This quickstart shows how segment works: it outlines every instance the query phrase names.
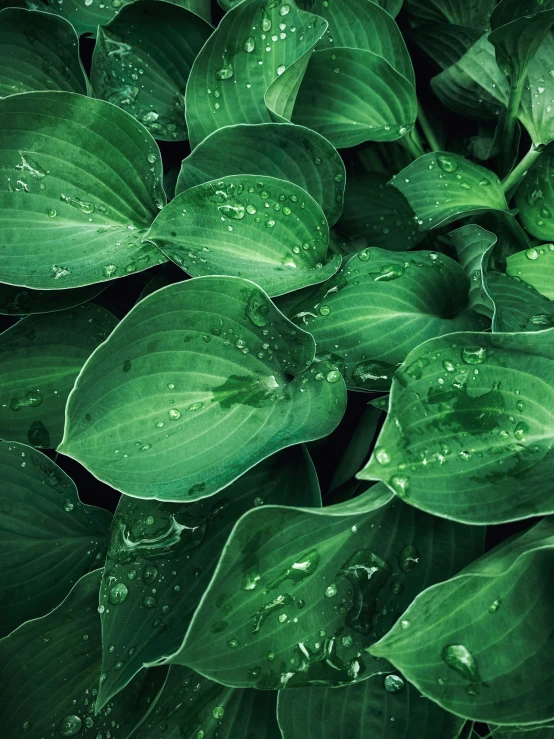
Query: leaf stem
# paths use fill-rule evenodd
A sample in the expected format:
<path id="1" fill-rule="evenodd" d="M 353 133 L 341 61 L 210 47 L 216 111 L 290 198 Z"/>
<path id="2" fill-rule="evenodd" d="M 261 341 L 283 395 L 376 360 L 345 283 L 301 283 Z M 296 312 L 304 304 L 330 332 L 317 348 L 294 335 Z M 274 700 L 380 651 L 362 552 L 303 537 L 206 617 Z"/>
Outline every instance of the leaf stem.
<path id="1" fill-rule="evenodd" d="M 501 123 L 501 134 L 502 148 L 501 165 L 503 170 L 506 171 L 510 168 L 510 160 L 514 146 L 516 127 L 523 90 L 526 79 L 526 74 L 518 76 L 515 83 L 510 85 L 510 90 L 508 104 Z"/>
<path id="2" fill-rule="evenodd" d="M 508 228 L 517 241 L 520 243 L 525 250 L 533 248 L 533 245 L 524 229 L 521 226 L 514 216 L 513 216 L 505 212 L 505 222 Z"/>
<path id="3" fill-rule="evenodd" d="M 410 152 L 415 160 L 424 154 L 424 152 L 414 125 L 414 128 L 408 133 L 397 141 L 397 142 Z M 417 136 L 417 139 L 414 137 Z"/>
<path id="4" fill-rule="evenodd" d="M 508 174 L 502 182 L 502 188 L 505 194 L 506 194 L 526 175 L 528 170 L 534 162 L 540 155 L 542 151 L 532 146 L 531 148 L 512 171 Z"/>
<path id="5" fill-rule="evenodd" d="M 422 105 L 418 102 L 418 115 L 417 120 L 419 124 L 431 151 L 440 151 L 442 147 L 440 145 Z"/>

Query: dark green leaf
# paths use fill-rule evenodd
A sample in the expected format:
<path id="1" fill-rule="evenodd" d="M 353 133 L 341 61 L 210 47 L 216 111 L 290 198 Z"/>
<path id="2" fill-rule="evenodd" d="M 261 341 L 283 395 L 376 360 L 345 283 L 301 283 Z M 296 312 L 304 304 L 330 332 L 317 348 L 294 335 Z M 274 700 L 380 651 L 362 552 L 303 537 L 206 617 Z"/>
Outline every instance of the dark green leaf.
<path id="1" fill-rule="evenodd" d="M 519 210 L 519 214 L 525 228 L 528 232 L 539 239 L 546 241 L 554 241 L 554 144 L 551 144 L 539 157 L 530 168 L 518 189 L 516 193 L 516 204 Z M 542 271 L 545 265 L 540 265 Z M 526 277 L 522 274 L 523 280 Z"/>
<path id="2" fill-rule="evenodd" d="M 97 284 L 80 288 L 61 290 L 35 290 L 8 285 L 0 284 L 0 314 L 7 315 L 25 315 L 56 312 L 75 307 L 93 299 L 104 290 L 107 285 L 103 284 Z"/>
<path id="3" fill-rule="evenodd" d="M 488 24 L 491 13 L 495 6 L 496 0 L 405 0 L 405 10 L 413 17 L 419 21 L 429 21 L 453 24 L 476 28 L 485 28 Z"/>
<path id="4" fill-rule="evenodd" d="M 533 247 L 509 256 L 506 262 L 506 271 L 510 276 L 518 277 L 534 287 L 537 291 L 550 300 L 554 300 L 554 244 L 546 244 L 538 247 Z"/>
<path id="5" fill-rule="evenodd" d="M 486 289 L 494 304 L 495 310 L 492 325 L 493 331 L 499 332 L 522 331 L 539 331 L 554 326 L 554 302 L 542 295 L 531 285 L 516 277 L 501 272 L 489 271 L 486 277 Z"/>
<path id="6" fill-rule="evenodd" d="M 342 458 L 337 466 L 330 485 L 330 491 L 338 488 L 353 478 L 358 470 L 362 467 L 368 456 L 370 446 L 373 441 L 382 414 L 380 410 L 369 404 L 368 405 L 353 432 L 350 441 Z"/>
<path id="7" fill-rule="evenodd" d="M 470 48 L 477 42 L 481 35 L 481 31 L 464 26 L 445 23 L 437 23 L 431 22 L 414 28 L 410 34 L 414 42 L 444 70 L 457 63 Z"/>

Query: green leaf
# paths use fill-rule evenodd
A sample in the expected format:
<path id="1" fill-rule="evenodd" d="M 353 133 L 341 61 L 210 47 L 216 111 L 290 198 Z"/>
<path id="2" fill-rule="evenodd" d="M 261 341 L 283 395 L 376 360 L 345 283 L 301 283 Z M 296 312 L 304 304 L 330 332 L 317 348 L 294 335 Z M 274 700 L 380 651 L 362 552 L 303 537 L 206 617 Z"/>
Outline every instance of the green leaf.
<path id="1" fill-rule="evenodd" d="M 157 0 L 141 0 L 124 6 L 110 23 L 99 28 L 91 66 L 91 80 L 94 96 L 111 102 L 125 110 L 144 125 L 156 139 L 168 141 L 187 140 L 184 105 L 184 93 L 189 73 L 195 58 L 213 30 L 209 23 L 185 8 Z"/>
<path id="2" fill-rule="evenodd" d="M 477 28 L 485 28 L 488 24 L 490 16 L 496 4 L 496 0 L 405 0 L 405 11 L 418 21 L 429 21 L 443 23 L 456 24 L 463 26 Z"/>
<path id="3" fill-rule="evenodd" d="M 454 737 L 463 724 L 463 720 L 443 710 L 431 701 L 422 698 L 416 689 L 397 675 L 377 675 L 357 684 L 346 687 L 340 690 L 317 686 L 299 690 L 280 691 L 278 702 L 278 719 L 284 739 L 301 739 L 305 737 L 304 726 L 309 726 L 312 733 L 320 739 L 398 739 L 428 739 L 432 737 Z"/>
<path id="4" fill-rule="evenodd" d="M 84 464 L 97 478 L 132 496 L 179 502 L 206 497 L 225 487 L 261 460 L 288 446 L 328 435 L 337 425 L 344 412 L 346 392 L 339 372 L 326 362 L 314 362 L 314 339 L 285 318 L 254 283 L 233 277 L 202 277 L 168 286 L 140 301 L 86 363 L 67 402 L 65 435 L 59 450 Z"/>
<path id="5" fill-rule="evenodd" d="M 468 282 L 460 265 L 449 258 L 434 252 L 390 252 L 376 248 L 368 248 L 351 257 L 336 276 L 322 285 L 303 301 L 295 305 L 289 317 L 312 334 L 316 340 L 318 351 L 341 369 L 349 389 L 373 391 L 386 390 L 390 387 L 391 378 L 396 368 L 416 346 L 427 339 L 457 330 L 485 329 L 489 323 L 472 311 L 466 311 Z"/>
<path id="6" fill-rule="evenodd" d="M 102 706 L 118 692 L 144 665 L 169 657 L 179 649 L 195 609 L 211 579 L 222 550 L 236 521 L 252 507 L 270 504 L 322 506 L 317 477 L 308 453 L 299 445 L 273 455 L 256 466 L 219 494 L 192 504 L 172 504 L 122 497 L 115 514 L 105 572 L 100 591 L 103 644 L 102 672 L 106 677 L 99 690 L 97 705 Z M 132 645 L 128 640 L 132 632 Z"/>
<path id="7" fill-rule="evenodd" d="M 469 291 L 468 308 L 489 318 L 493 315 L 494 305 L 483 284 L 482 269 L 482 264 L 486 254 L 493 248 L 497 241 L 496 235 L 475 224 L 469 224 L 449 233 L 449 237 L 455 249 L 458 260 L 469 280 L 470 287 Z"/>
<path id="8" fill-rule="evenodd" d="M 352 479 L 367 459 L 369 452 L 370 446 L 374 439 L 378 425 L 382 417 L 381 411 L 368 403 L 364 412 L 353 431 L 348 445 L 335 471 L 329 487 L 330 491 L 337 489 Z"/>
<path id="9" fill-rule="evenodd" d="M 242 123 L 271 123 L 272 117 L 265 102 L 266 91 L 274 81 L 283 76 L 284 69 L 289 67 L 293 86 L 299 83 L 312 50 L 328 25 L 322 18 L 298 9 L 295 4 L 262 0 L 245 0 L 234 6 L 224 17 L 196 59 L 191 71 L 186 91 L 186 115 L 191 147 L 197 146 L 207 135 L 225 126 Z M 295 92 L 285 90 L 276 112 L 281 120 L 285 107 L 291 107 Z M 278 99 L 282 86 L 280 81 L 272 93 Z"/>
<path id="10" fill-rule="evenodd" d="M 357 478 L 383 480 L 406 502 L 437 515 L 467 523 L 488 524 L 505 522 L 554 512 L 551 484 L 554 457 L 550 449 L 553 434 L 554 394 L 545 379 L 551 376 L 554 359 L 554 329 L 532 333 L 458 333 L 429 341 L 412 351 L 393 379 L 390 409 L 371 460 Z"/>
<path id="11" fill-rule="evenodd" d="M 51 314 L 31 315 L 21 320 L 0 335 L 0 373 L 2 377 L 0 388 L 0 438 L 27 443 L 37 447 L 55 448 L 62 438 L 65 416 L 65 405 L 78 373 L 95 348 L 106 339 L 117 324 L 115 317 L 103 308 L 88 303 L 77 308 Z"/>
<path id="12" fill-rule="evenodd" d="M 456 571 L 481 551 L 482 532 L 424 515 L 394 500 L 369 513 L 346 517 L 330 515 L 325 508 L 319 512 L 273 506 L 260 508 L 243 515 L 229 538 L 214 576 L 194 616 L 182 649 L 171 661 L 186 665 L 203 675 L 228 686 L 273 689 L 314 684 L 335 686 L 363 680 L 388 668 L 367 656 L 367 647 L 388 630 L 405 607 L 424 587 Z M 435 555 L 445 547 L 455 558 L 446 563 Z M 457 537 L 465 543 L 463 547 L 456 546 Z M 365 574 L 371 570 L 371 582 Z"/>
<path id="13" fill-rule="evenodd" d="M 497 332 L 526 331 L 538 331 L 554 326 L 554 305 L 553 301 L 540 294 L 533 286 L 516 277 L 501 272 L 489 271 L 486 276 L 486 289 L 494 304 L 495 310 L 492 325 L 493 331 Z"/>
<path id="14" fill-rule="evenodd" d="M 470 161 L 459 155 L 448 152 L 433 152 L 417 158 L 414 162 L 392 178 L 391 183 L 405 196 L 416 215 L 419 224 L 425 231 L 444 225 L 461 217 L 465 217 L 489 210 L 498 210 L 508 213 L 508 206 L 499 179 L 493 172 Z"/>
<path id="15" fill-rule="evenodd" d="M 39 289 L 70 288 L 96 283 L 145 269 L 164 260 L 158 249 L 139 241 L 165 201 L 161 185 L 161 160 L 156 144 L 143 127 L 130 116 L 109 103 L 66 92 L 32 92 L 0 99 L 0 167 L 4 172 L 6 186 L 0 191 L 0 227 L 2 231 L 0 278 L 5 283 Z"/>
<path id="16" fill-rule="evenodd" d="M 1 545 L 0 554 L 0 567 L 7 576 L 3 582 L 0 612 L 0 636 L 4 636 L 26 621 L 43 616 L 60 603 L 80 577 L 104 562 L 111 515 L 101 508 L 81 504 L 74 482 L 53 462 L 43 454 L 25 445 L 11 442 L 0 442 L 0 476 L 2 480 L 0 514 Z"/>
<path id="17" fill-rule="evenodd" d="M 516 195 L 516 204 L 519 210 L 519 215 L 526 230 L 535 237 L 544 241 L 554 241 L 554 180 L 552 167 L 554 162 L 554 144 L 551 144 L 538 158 L 530 168 L 517 190 Z M 545 269 L 543 263 L 541 270 Z"/>
<path id="18" fill-rule="evenodd" d="M 65 290 L 33 290 L 10 285 L 0 284 L 0 315 L 24 315 L 55 312 L 78 306 L 93 299 L 103 291 L 107 285 L 100 284 Z"/>
<path id="19" fill-rule="evenodd" d="M 22 735 L 33 739 L 51 735 L 66 736 L 81 735 L 87 738 L 110 735 L 114 739 L 124 739 L 147 712 L 162 688 L 166 672 L 162 667 L 146 672 L 136 678 L 118 698 L 117 702 L 111 703 L 96 715 L 93 711 L 95 694 L 100 676 L 100 657 L 101 645 L 99 616 L 97 610 L 97 601 L 100 572 L 96 570 L 82 577 L 76 584 L 61 605 L 44 617 L 28 621 L 2 641 L 2 666 L 0 670 L 0 718 L 4 738 L 9 739 L 21 739 Z"/>
<path id="20" fill-rule="evenodd" d="M 272 297 L 327 280 L 340 267 L 341 257 L 329 251 L 329 229 L 323 212 L 317 203 L 301 188 L 289 182 L 268 177 L 261 180 L 258 175 L 230 175 L 224 178 L 190 188 L 179 194 L 159 215 L 144 239 L 155 244 L 167 256 L 193 277 L 213 274 L 243 277 L 254 281 Z"/>
<path id="21" fill-rule="evenodd" d="M 361 172 L 348 177 L 345 191 L 343 211 L 337 227 L 353 238 L 366 237 L 372 245 L 393 251 L 406 251 L 418 244 L 424 236 L 418 229 L 414 221 L 414 214 L 403 195 L 395 189 L 387 186 L 389 176 L 374 172 Z"/>
<path id="22" fill-rule="evenodd" d="M 294 124 L 266 123 L 255 125 L 242 124 L 219 129 L 204 139 L 182 163 L 176 188 L 176 194 L 200 184 L 229 175 L 246 174 L 272 177 L 290 182 L 304 189 L 321 206 L 330 226 L 336 222 L 341 213 L 345 183 L 345 167 L 336 149 L 325 139 L 314 131 Z"/>
<path id="23" fill-rule="evenodd" d="M 457 63 L 463 56 L 479 39 L 481 35 L 481 31 L 461 25 L 431 22 L 416 26 L 408 36 L 444 70 Z"/>
<path id="24" fill-rule="evenodd" d="M 389 660 L 426 696 L 453 713 L 472 719 L 500 724 L 524 724 L 552 719 L 554 707 L 548 679 L 554 648 L 551 626 L 554 610 L 550 589 L 553 566 L 554 529 L 551 521 L 545 520 L 518 537 L 503 543 L 449 581 L 433 586 L 419 596 L 385 637 L 371 648 L 371 653 Z"/>
<path id="25" fill-rule="evenodd" d="M 74 29 L 67 21 L 52 14 L 26 10 L 22 8 L 7 8 L 1 11 L 0 20 L 0 96 L 4 97 L 17 93 L 38 90 L 63 90 L 85 94 L 87 91 L 85 75 L 79 58 L 78 39 Z"/>
<path id="26" fill-rule="evenodd" d="M 157 739 L 162 736 L 166 739 L 195 739 L 216 735 L 220 739 L 236 739 L 240 737 L 250 737 L 257 739 L 281 739 L 276 716 L 277 695 L 269 691 L 245 690 L 236 690 L 213 682 L 184 667 L 172 665 L 161 695 L 152 711 L 130 736 L 134 739 Z"/>
<path id="27" fill-rule="evenodd" d="M 506 271 L 510 276 L 518 277 L 534 287 L 537 291 L 550 300 L 554 300 L 554 244 L 546 244 L 525 250 L 509 256 L 506 262 Z"/>

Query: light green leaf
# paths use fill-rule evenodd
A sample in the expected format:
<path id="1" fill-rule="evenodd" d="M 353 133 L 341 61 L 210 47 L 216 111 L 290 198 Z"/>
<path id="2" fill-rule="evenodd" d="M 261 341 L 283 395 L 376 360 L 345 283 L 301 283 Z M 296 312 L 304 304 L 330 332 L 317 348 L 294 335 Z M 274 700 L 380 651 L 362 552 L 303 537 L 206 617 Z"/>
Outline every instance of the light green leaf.
<path id="1" fill-rule="evenodd" d="M 345 167 L 336 149 L 325 139 L 314 131 L 304 127 L 288 123 L 266 123 L 255 125 L 243 124 L 221 128 L 204 139 L 183 162 L 176 187 L 176 194 L 195 186 L 217 178 L 238 174 L 249 174 L 273 177 L 290 182 L 304 189 L 322 208 L 330 226 L 336 222 L 341 213 L 345 183 Z"/>
<path id="2" fill-rule="evenodd" d="M 554 326 L 554 305 L 553 301 L 540 294 L 533 286 L 517 277 L 500 272 L 489 271 L 486 276 L 486 289 L 494 304 L 495 310 L 492 325 L 493 331 L 497 332 L 508 331 L 540 331 Z"/>
<path id="3" fill-rule="evenodd" d="M 510 276 L 518 277 L 534 287 L 537 291 L 550 300 L 554 300 L 554 244 L 546 244 L 518 252 L 508 257 L 506 261 L 506 271 Z"/>
<path id="4" fill-rule="evenodd" d="M 152 711 L 130 736 L 134 739 L 158 739 L 162 736 L 166 739 L 195 739 L 217 735 L 217 739 L 237 739 L 242 736 L 254 739 L 282 739 L 277 722 L 276 713 L 277 694 L 269 691 L 238 690 L 215 683 L 186 668 L 174 665 L 170 669 L 161 695 Z"/>
<path id="5" fill-rule="evenodd" d="M 370 513 L 347 517 L 282 507 L 262 507 L 244 515 L 236 526 L 224 550 L 214 577 L 193 619 L 183 648 L 171 661 L 191 667 L 199 673 L 225 685 L 269 689 L 303 686 L 313 684 L 335 686 L 358 681 L 387 670 L 387 665 L 367 657 L 367 647 L 387 631 L 402 611 L 425 586 L 454 572 L 481 551 L 482 531 L 469 529 L 422 514 L 394 500 Z M 445 548 L 455 557 L 447 563 L 435 554 Z M 458 536 L 465 546 L 455 546 Z"/>
<path id="6" fill-rule="evenodd" d="M 75 307 L 93 299 L 103 291 L 107 285 L 100 284 L 65 290 L 33 290 L 10 285 L 0 284 L 0 315 L 24 315 L 56 312 Z"/>
<path id="7" fill-rule="evenodd" d="M 554 529 L 552 521 L 545 520 L 518 537 L 503 543 L 449 581 L 433 586 L 419 596 L 385 637 L 371 648 L 371 653 L 391 661 L 422 693 L 453 713 L 472 719 L 500 724 L 524 724 L 552 719 L 554 707 L 549 678 L 554 649 L 551 626 L 554 610 L 550 587 L 553 570 Z"/>
<path id="8" fill-rule="evenodd" d="M 161 158 L 155 142 L 137 121 L 113 105 L 72 93 L 50 91 L 25 93 L 0 100 L 0 168 L 3 172 L 5 186 L 0 192 L 0 218 L 2 257 L 0 280 L 6 283 L 39 289 L 70 288 L 96 283 L 145 269 L 164 260 L 158 249 L 139 241 L 166 200 L 161 187 Z"/>
<path id="9" fill-rule="evenodd" d="M 415 27 L 409 34 L 411 39 L 444 70 L 459 62 L 463 55 L 480 39 L 481 31 L 476 29 L 454 24 L 430 22 Z"/>
<path id="10" fill-rule="evenodd" d="M 443 710 L 431 701 L 422 698 L 416 689 L 397 675 L 377 675 L 357 684 L 338 689 L 317 686 L 298 690 L 280 691 L 278 702 L 278 719 L 284 739 L 360 739 L 427 739 L 431 737 L 452 738 L 463 725 L 463 720 Z"/>
<path id="11" fill-rule="evenodd" d="M 414 162 L 392 178 L 391 182 L 406 198 L 413 209 L 420 225 L 425 231 L 444 225 L 461 217 L 465 217 L 489 210 L 498 210 L 508 213 L 508 206 L 498 177 L 491 171 L 472 162 L 457 154 L 446 152 L 433 152 L 417 158 Z"/>
<path id="12" fill-rule="evenodd" d="M 314 336 L 319 354 L 324 355 L 342 371 L 349 389 L 375 391 L 389 389 L 393 372 L 411 350 L 427 339 L 457 330 L 485 329 L 488 324 L 486 320 L 472 311 L 465 311 L 469 284 L 460 265 L 447 257 L 433 252 L 390 252 L 376 248 L 368 248 L 351 257 L 336 276 L 322 285 L 302 302 L 295 305 L 289 317 Z"/>
<path id="13" fill-rule="evenodd" d="M 538 158 L 530 168 L 517 190 L 516 195 L 516 204 L 519 210 L 519 215 L 526 230 L 534 236 L 543 241 L 554 241 L 554 179 L 553 175 L 554 153 L 554 144 L 551 144 Z M 531 257 L 530 261 L 536 261 L 532 258 L 534 253 L 530 252 Z M 545 264 L 541 264 L 541 271 L 544 270 Z"/>
<path id="14" fill-rule="evenodd" d="M 63 90 L 86 94 L 86 79 L 79 57 L 78 38 L 71 24 L 63 19 L 52 14 L 18 8 L 5 8 L 0 15 L 0 96 L 4 97 L 17 93 L 38 90 Z"/>
<path id="15" fill-rule="evenodd" d="M 105 572 L 100 591 L 103 644 L 102 673 L 107 677 L 98 690 L 97 706 L 103 706 L 145 665 L 169 657 L 179 649 L 195 609 L 211 579 L 222 550 L 235 523 L 245 512 L 256 506 L 271 504 L 322 506 L 317 477 L 308 453 L 299 445 L 281 452 L 263 461 L 217 495 L 192 504 L 172 504 L 122 497 L 115 514 Z"/>
<path id="16" fill-rule="evenodd" d="M 44 617 L 29 621 L 1 641 L 3 659 L 0 671 L 0 719 L 4 738 L 19 739 L 23 736 L 36 739 L 55 734 L 59 736 L 72 736 L 77 734 L 88 739 L 109 734 L 113 739 L 126 739 L 131 731 L 147 712 L 161 690 L 166 674 L 164 667 L 149 671 L 137 677 L 118 698 L 95 715 L 94 700 L 100 676 L 100 653 L 101 649 L 100 622 L 97 610 L 100 571 L 96 570 L 82 577 L 73 588 L 61 605 Z"/>
<path id="17" fill-rule="evenodd" d="M 278 311 L 256 284 L 234 277 L 202 277 L 168 286 L 140 301 L 85 364 L 67 403 L 65 435 L 59 450 L 84 464 L 95 476 L 115 488 L 133 496 L 180 502 L 209 496 L 228 485 L 260 461 L 283 448 L 328 435 L 340 421 L 345 407 L 345 387 L 339 372 L 326 362 L 314 362 L 315 342 L 310 335 L 298 329 Z"/>
<path id="18" fill-rule="evenodd" d="M 0 568 L 6 575 L 1 588 L 0 636 L 4 636 L 24 622 L 44 615 L 59 604 L 82 575 L 102 564 L 106 553 L 111 514 L 101 508 L 81 504 L 74 482 L 48 457 L 26 445 L 10 442 L 0 442 L 0 476 L 2 483 L 0 490 Z"/>
<path id="19" fill-rule="evenodd" d="M 213 274 L 243 277 L 254 281 L 272 297 L 325 281 L 340 267 L 341 257 L 329 251 L 329 230 L 323 211 L 307 192 L 290 182 L 257 175 L 230 175 L 224 178 L 190 188 L 178 195 L 158 216 L 145 238 L 156 245 L 167 256 L 193 277 Z"/>
<path id="20" fill-rule="evenodd" d="M 117 324 L 115 317 L 103 308 L 90 304 L 52 314 L 31 315 L 21 320 L 0 335 L 0 373 L 2 380 L 0 387 L 0 438 L 27 443 L 37 447 L 55 448 L 63 436 L 66 401 L 80 370 L 95 348 L 106 339 Z"/>
<path id="21" fill-rule="evenodd" d="M 99 28 L 91 66 L 91 82 L 95 97 L 109 101 L 125 110 L 143 124 L 156 139 L 170 141 L 187 140 L 184 105 L 184 93 L 189 73 L 195 58 L 213 30 L 209 23 L 185 8 L 157 0 L 141 0 L 124 6 L 110 23 Z"/>
<path id="22" fill-rule="evenodd" d="M 493 248 L 497 241 L 496 235 L 475 224 L 469 224 L 449 233 L 449 237 L 455 249 L 458 260 L 469 280 L 470 287 L 469 291 L 468 308 L 489 318 L 493 315 L 494 305 L 483 284 L 482 265 L 485 255 Z"/>
<path id="23" fill-rule="evenodd" d="M 293 87 L 298 84 L 314 46 L 328 26 L 322 18 L 298 9 L 294 3 L 278 1 L 268 3 L 264 0 L 243 0 L 227 13 L 196 59 L 191 71 L 186 91 L 186 115 L 191 147 L 195 147 L 210 133 L 225 126 L 242 123 L 270 123 L 272 118 L 264 99 L 269 86 L 289 67 Z M 282 100 L 280 94 L 282 86 L 280 81 L 271 93 L 279 103 L 279 109 L 274 109 L 280 119 L 286 107 L 291 107 L 295 91 L 284 90 Z M 228 40 L 233 39 L 231 47 Z"/>
<path id="24" fill-rule="evenodd" d="M 405 0 L 405 11 L 418 21 L 429 21 L 443 23 L 456 24 L 463 26 L 477 28 L 485 28 L 488 24 L 490 16 L 496 4 L 496 0 Z"/>
<path id="25" fill-rule="evenodd" d="M 553 512 L 552 477 L 554 457 L 551 450 L 554 427 L 554 394 L 548 381 L 554 367 L 554 329 L 532 333 L 459 333 L 428 341 L 413 351 L 393 379 L 390 410 L 369 463 L 358 475 L 359 479 L 382 479 L 406 502 L 437 515 L 467 523 L 488 524 L 505 522 Z"/>
<path id="26" fill-rule="evenodd" d="M 394 251 L 406 251 L 419 243 L 424 236 L 417 228 L 413 211 L 401 193 L 387 185 L 389 177 L 384 174 L 373 172 L 361 172 L 348 177 L 345 191 L 343 211 L 337 227 L 353 238 L 366 237 L 371 245 Z"/>

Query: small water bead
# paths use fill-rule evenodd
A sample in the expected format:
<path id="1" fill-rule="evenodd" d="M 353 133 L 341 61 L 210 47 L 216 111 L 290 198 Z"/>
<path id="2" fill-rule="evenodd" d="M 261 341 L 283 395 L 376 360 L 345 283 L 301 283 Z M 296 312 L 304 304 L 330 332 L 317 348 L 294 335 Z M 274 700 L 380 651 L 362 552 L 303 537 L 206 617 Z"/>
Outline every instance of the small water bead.
<path id="1" fill-rule="evenodd" d="M 529 249 L 525 252 L 526 257 L 530 260 L 536 260 L 539 256 L 539 251 L 535 248 L 534 247 Z"/>
<path id="2" fill-rule="evenodd" d="M 375 457 L 378 463 L 382 465 L 388 465 L 391 461 L 391 456 L 385 448 L 381 447 L 377 447 L 375 450 Z"/>
<path id="3" fill-rule="evenodd" d="M 444 155 L 438 155 L 437 160 L 439 166 L 444 172 L 451 173 L 455 172 L 458 168 L 458 164 L 454 158 Z"/>
<path id="4" fill-rule="evenodd" d="M 222 719 L 225 713 L 224 707 L 220 706 L 216 706 L 212 711 L 212 715 L 215 719 L 220 720 Z"/>
<path id="5" fill-rule="evenodd" d="M 142 576 L 142 580 L 144 584 L 152 584 L 156 579 L 158 575 L 158 568 L 153 565 L 146 565 L 143 569 Z"/>
<path id="6" fill-rule="evenodd" d="M 285 4 L 280 8 L 279 13 L 282 16 L 286 16 L 290 11 L 290 6 L 287 4 Z"/>
<path id="7" fill-rule="evenodd" d="M 516 407 L 518 411 L 522 412 L 523 411 L 525 406 L 523 400 L 522 402 L 521 400 L 516 403 Z"/>
<path id="8" fill-rule="evenodd" d="M 324 594 L 326 598 L 331 598 L 336 596 L 338 592 L 338 588 L 335 584 L 331 584 L 325 589 Z"/>
<path id="9" fill-rule="evenodd" d="M 215 76 L 217 80 L 226 80 L 232 78 L 234 73 L 232 65 L 229 61 L 223 58 L 221 67 L 216 71 Z"/>
<path id="10" fill-rule="evenodd" d="M 325 316 L 329 315 L 331 313 L 331 309 L 329 305 L 324 304 L 319 307 L 319 311 L 320 315 Z"/>
<path id="11" fill-rule="evenodd" d="M 419 562 L 419 552 L 413 544 L 411 544 L 404 547 L 401 552 L 399 558 L 399 568 L 405 573 L 411 572 L 416 567 Z"/>
<path id="12" fill-rule="evenodd" d="M 238 639 L 234 638 L 233 638 L 228 641 L 228 646 L 231 648 L 236 648 L 239 646 L 239 642 Z"/>
<path id="13" fill-rule="evenodd" d="M 497 612 L 501 605 L 502 601 L 499 597 L 489 606 L 488 611 L 491 615 Z"/>
<path id="14" fill-rule="evenodd" d="M 516 426 L 513 433 L 514 437 L 519 441 L 525 438 L 529 431 L 529 427 L 527 423 L 521 420 Z"/>
<path id="15" fill-rule="evenodd" d="M 254 38 L 250 37 L 249 37 L 244 41 L 242 49 L 247 53 L 250 53 L 254 51 L 255 47 L 255 42 Z"/>
<path id="16" fill-rule="evenodd" d="M 151 596 L 145 596 L 142 600 L 142 605 L 146 608 L 150 609 L 155 607 L 157 604 L 157 602 L 155 598 Z"/>
<path id="17" fill-rule="evenodd" d="M 408 497 L 409 482 L 409 478 L 405 476 L 399 475 L 394 475 L 390 480 L 389 484 L 397 495 L 402 499 Z"/>
<path id="18" fill-rule="evenodd" d="M 341 644 L 346 648 L 351 648 L 353 644 L 353 640 L 351 636 L 347 635 L 347 636 L 342 637 Z"/>
<path id="19" fill-rule="evenodd" d="M 157 160 L 156 154 L 154 153 L 149 153 L 147 157 L 147 159 L 150 164 L 154 164 Z"/>
<path id="20" fill-rule="evenodd" d="M 458 453 L 459 458 L 463 461 L 468 461 L 470 460 L 472 456 L 470 452 L 466 450 L 463 450 Z"/>
<path id="21" fill-rule="evenodd" d="M 410 626 L 410 621 L 406 619 L 404 619 L 400 621 L 400 625 L 403 630 L 407 630 Z"/>
<path id="22" fill-rule="evenodd" d="M 332 371 L 328 372 L 326 377 L 327 381 L 328 382 L 332 384 L 337 382 L 341 379 L 342 375 L 341 374 L 338 370 L 330 370 Z"/>
<path id="23" fill-rule="evenodd" d="M 111 604 L 117 605 L 125 601 L 128 594 L 128 590 L 127 586 L 123 583 L 118 583 L 110 588 L 109 592 L 108 599 Z"/>
<path id="24" fill-rule="evenodd" d="M 486 348 L 477 346 L 467 346 L 462 349 L 461 356 L 463 362 L 470 365 L 475 365 L 480 364 L 486 361 L 488 357 L 488 352 Z"/>
<path id="25" fill-rule="evenodd" d="M 57 211 L 54 209 L 49 209 L 48 212 L 48 216 L 52 218 L 56 217 L 57 215 Z"/>
<path id="26" fill-rule="evenodd" d="M 177 409 L 170 409 L 168 413 L 168 417 L 172 420 L 178 420 L 181 416 L 181 412 Z"/>
<path id="27" fill-rule="evenodd" d="M 286 614 L 280 614 L 278 618 L 278 619 L 280 623 L 284 623 L 287 619 L 287 618 Z"/>
<path id="28" fill-rule="evenodd" d="M 384 686 L 387 692 L 393 693 L 397 693 L 402 691 L 405 687 L 405 683 L 401 677 L 396 675 L 386 675 L 384 682 Z"/>
<path id="29" fill-rule="evenodd" d="M 445 663 L 449 667 L 470 683 L 468 687 L 468 692 L 471 696 L 476 694 L 476 687 L 481 681 L 476 660 L 473 654 L 463 645 L 458 644 L 456 645 L 449 645 L 444 648 L 441 653 L 441 658 Z"/>
<path id="30" fill-rule="evenodd" d="M 82 727 L 82 720 L 79 716 L 75 715 L 71 715 L 64 718 L 61 723 L 59 727 L 59 733 L 63 736 L 73 736 L 79 733 Z"/>
<path id="31" fill-rule="evenodd" d="M 71 501 L 67 499 L 64 504 L 64 509 L 66 512 L 70 512 L 74 510 L 74 505 Z"/>

